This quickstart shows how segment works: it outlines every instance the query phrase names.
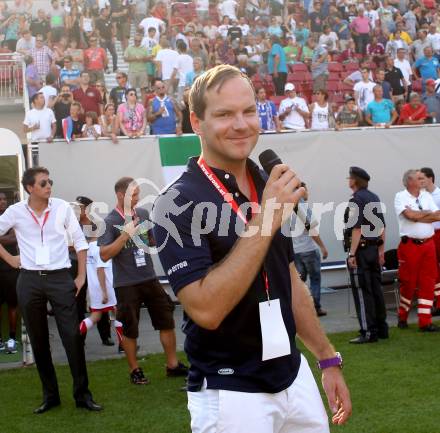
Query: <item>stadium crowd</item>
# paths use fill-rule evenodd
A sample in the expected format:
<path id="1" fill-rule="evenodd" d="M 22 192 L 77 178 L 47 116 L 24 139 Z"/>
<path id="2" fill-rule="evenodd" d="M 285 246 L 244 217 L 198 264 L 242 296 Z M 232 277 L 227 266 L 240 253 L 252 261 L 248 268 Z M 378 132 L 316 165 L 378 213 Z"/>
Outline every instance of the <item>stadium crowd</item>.
<path id="1" fill-rule="evenodd" d="M 25 121 L 26 131 L 32 130 L 32 141 L 65 137 L 69 138 L 109 136 L 116 140 L 118 135 L 162 134 L 191 132 L 186 91 L 203 71 L 222 63 L 234 65 L 250 76 L 258 95 L 261 130 L 342 128 L 347 126 L 436 123 L 440 117 L 439 74 L 440 36 L 439 8 L 435 2 L 398 0 L 390 1 L 305 1 L 291 2 L 268 1 L 205 0 L 169 3 L 161 1 L 151 4 L 145 13 L 134 3 L 126 0 L 68 1 L 52 0 L 48 10 L 39 9 L 34 17 L 32 1 L 14 0 L 12 6 L 0 1 L 0 27 L 3 51 L 15 51 L 25 56 L 27 88 L 32 104 L 40 123 Z M 128 64 L 128 75 L 118 69 L 116 40 L 120 41 L 124 62 Z M 116 72 L 117 86 L 106 90 L 105 73 Z M 44 108 L 39 107 L 33 98 L 40 92 L 44 94 Z M 129 31 L 134 25 L 136 32 L 131 44 Z M 136 101 L 128 96 L 136 90 Z"/>

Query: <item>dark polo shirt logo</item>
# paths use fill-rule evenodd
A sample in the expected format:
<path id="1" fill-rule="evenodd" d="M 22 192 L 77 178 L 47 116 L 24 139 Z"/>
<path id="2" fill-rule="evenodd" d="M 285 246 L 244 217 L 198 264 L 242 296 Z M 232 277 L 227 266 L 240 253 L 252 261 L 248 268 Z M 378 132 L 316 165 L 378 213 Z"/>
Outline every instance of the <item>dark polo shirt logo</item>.
<path id="1" fill-rule="evenodd" d="M 218 372 L 219 375 L 230 375 L 234 374 L 234 370 L 231 368 L 221 368 L 223 369 L 219 369 Z"/>

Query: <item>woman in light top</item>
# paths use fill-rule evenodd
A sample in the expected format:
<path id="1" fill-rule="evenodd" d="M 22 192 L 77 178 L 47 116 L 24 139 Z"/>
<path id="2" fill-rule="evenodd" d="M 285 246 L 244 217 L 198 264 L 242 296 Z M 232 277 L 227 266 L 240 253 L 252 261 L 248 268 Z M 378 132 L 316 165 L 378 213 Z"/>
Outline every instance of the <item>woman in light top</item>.
<path id="1" fill-rule="evenodd" d="M 316 100 L 309 106 L 311 122 L 311 130 L 325 130 L 334 127 L 334 116 L 329 103 L 328 102 L 328 93 L 324 90 L 319 90 L 314 93 Z"/>
<path id="2" fill-rule="evenodd" d="M 130 138 L 137 138 L 144 134 L 147 123 L 145 109 L 143 105 L 137 102 L 137 98 L 136 89 L 130 87 L 125 93 L 127 102 L 120 104 L 117 111 L 119 124 L 121 130 L 124 135 Z"/>
<path id="3" fill-rule="evenodd" d="M 101 115 L 99 119 L 99 123 L 101 127 L 103 137 L 107 137 L 112 139 L 113 143 L 117 143 L 118 141 L 117 136 L 119 132 L 118 119 L 115 112 L 115 105 L 112 103 L 107 103 L 104 108 L 104 114 Z"/>

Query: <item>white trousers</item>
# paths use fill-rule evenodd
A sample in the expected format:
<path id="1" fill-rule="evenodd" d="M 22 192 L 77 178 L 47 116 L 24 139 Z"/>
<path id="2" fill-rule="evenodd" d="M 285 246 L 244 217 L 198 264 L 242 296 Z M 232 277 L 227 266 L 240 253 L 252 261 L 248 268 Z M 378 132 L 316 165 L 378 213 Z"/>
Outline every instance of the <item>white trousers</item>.
<path id="1" fill-rule="evenodd" d="M 191 416 L 191 427 L 192 433 L 244 433 L 248 432 L 257 433 L 329 433 L 328 419 L 318 388 L 306 359 L 301 354 L 301 363 L 297 377 L 291 386 L 285 390 L 276 394 L 260 393 L 252 393 L 206 389 L 206 383 L 200 392 L 188 392 L 188 406 Z"/>

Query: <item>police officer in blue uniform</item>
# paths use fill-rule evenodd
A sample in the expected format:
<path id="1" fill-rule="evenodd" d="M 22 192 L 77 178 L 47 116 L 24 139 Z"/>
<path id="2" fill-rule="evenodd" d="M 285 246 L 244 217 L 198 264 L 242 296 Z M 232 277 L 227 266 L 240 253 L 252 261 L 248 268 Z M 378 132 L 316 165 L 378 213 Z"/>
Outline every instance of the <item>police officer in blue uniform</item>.
<path id="1" fill-rule="evenodd" d="M 360 335 L 349 342 L 358 344 L 378 342 L 378 338 L 388 338 L 388 326 L 386 320 L 386 311 L 381 282 L 381 268 L 384 262 L 385 222 L 379 197 L 368 189 L 368 184 L 370 177 L 366 171 L 359 167 L 350 167 L 348 181 L 353 193 L 345 213 L 344 220 L 346 227 L 344 234 L 344 248 L 348 253 L 347 261 L 356 311 L 360 326 Z"/>

